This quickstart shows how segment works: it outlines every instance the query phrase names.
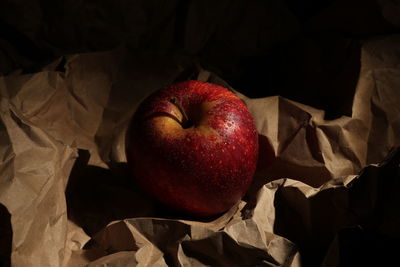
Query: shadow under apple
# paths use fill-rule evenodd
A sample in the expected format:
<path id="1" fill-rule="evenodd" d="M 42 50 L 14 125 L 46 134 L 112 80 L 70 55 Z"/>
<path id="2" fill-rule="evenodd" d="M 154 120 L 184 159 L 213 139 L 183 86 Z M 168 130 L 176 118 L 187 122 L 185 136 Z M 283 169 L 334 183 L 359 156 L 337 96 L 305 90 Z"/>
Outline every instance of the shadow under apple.
<path id="1" fill-rule="evenodd" d="M 84 150 L 79 150 L 79 156 L 71 172 L 66 190 L 66 200 L 67 204 L 68 218 L 81 227 L 87 234 L 91 236 L 96 233 L 112 221 L 133 217 L 140 217 L 152 215 L 154 212 L 154 203 L 140 192 L 133 184 L 129 176 L 126 163 L 113 163 L 109 169 L 88 165 L 90 155 L 88 151 Z"/>
<path id="2" fill-rule="evenodd" d="M 181 219 L 201 221 L 205 222 L 214 220 L 220 216 L 204 218 L 196 217 L 179 212 L 153 200 L 144 193 L 135 183 L 129 171 L 127 163 L 109 163 L 109 169 L 88 165 L 90 155 L 88 151 L 84 150 L 79 150 L 79 156 L 71 172 L 66 190 L 66 195 L 68 218 L 79 226 L 91 237 L 112 221 L 130 218 L 147 217 L 151 217 L 171 219 Z"/>

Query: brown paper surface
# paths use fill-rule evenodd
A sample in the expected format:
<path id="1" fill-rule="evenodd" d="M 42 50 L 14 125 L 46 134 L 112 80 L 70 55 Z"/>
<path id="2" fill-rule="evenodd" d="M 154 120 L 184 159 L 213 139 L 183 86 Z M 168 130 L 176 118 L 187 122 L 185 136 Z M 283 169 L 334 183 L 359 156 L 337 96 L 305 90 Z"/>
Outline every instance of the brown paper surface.
<path id="1" fill-rule="evenodd" d="M 362 46 L 361 69 L 352 109 L 352 116 L 329 121 L 324 120 L 324 111 L 277 96 L 253 99 L 236 92 L 247 104 L 254 117 L 260 137 L 260 160 L 254 183 L 242 201 L 225 214 L 208 221 L 186 218 L 157 206 L 133 186 L 129 178 L 124 151 L 124 131 L 138 103 L 151 92 L 178 79 L 189 64 L 182 58 L 165 59 L 160 56 L 149 64 L 143 56 L 129 53 L 123 48 L 107 52 L 68 56 L 49 65 L 39 73 L 0 77 L 1 110 L 0 139 L 0 196 L 2 225 L 11 226 L 12 230 L 0 245 L 11 248 L 11 256 L 1 255 L 14 266 L 291 266 L 333 266 L 343 260 L 343 238 L 349 235 L 342 229 L 357 229 L 365 235 L 373 230 L 384 236 L 400 236 L 398 228 L 400 214 L 392 203 L 400 203 L 392 188 L 398 188 L 400 151 L 391 149 L 400 145 L 400 96 L 398 89 L 400 82 L 400 36 L 391 36 L 367 42 Z M 219 77 L 205 70 L 191 73 L 193 78 L 229 86 Z"/>

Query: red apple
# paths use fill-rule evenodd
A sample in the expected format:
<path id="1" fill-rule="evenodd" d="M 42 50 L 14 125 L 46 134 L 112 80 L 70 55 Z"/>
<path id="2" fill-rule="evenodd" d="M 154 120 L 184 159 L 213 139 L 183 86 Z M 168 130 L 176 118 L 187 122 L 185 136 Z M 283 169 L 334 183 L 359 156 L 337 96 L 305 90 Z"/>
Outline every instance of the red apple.
<path id="1" fill-rule="evenodd" d="M 163 88 L 153 93 L 140 104 L 132 119 L 126 138 L 126 148 L 128 164 L 138 185 L 153 198 L 166 205 L 183 212 L 199 216 L 209 216 L 219 214 L 227 210 L 239 201 L 250 185 L 256 168 L 258 153 L 258 136 L 252 116 L 245 104 L 233 93 L 225 88 L 214 84 L 197 81 L 187 81 L 174 84 L 169 87 Z"/>

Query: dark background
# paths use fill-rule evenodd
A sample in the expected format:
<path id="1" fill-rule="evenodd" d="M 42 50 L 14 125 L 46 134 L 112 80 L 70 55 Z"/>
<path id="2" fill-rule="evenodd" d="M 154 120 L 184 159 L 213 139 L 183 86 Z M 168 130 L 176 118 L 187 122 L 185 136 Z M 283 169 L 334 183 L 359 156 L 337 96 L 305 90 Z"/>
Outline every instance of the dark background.
<path id="1" fill-rule="evenodd" d="M 24 73 L 34 72 L 60 56 L 77 53 L 109 50 L 124 45 L 136 53 L 146 54 L 149 61 L 154 57 L 172 56 L 190 58 L 216 73 L 241 92 L 250 97 L 260 97 L 278 95 L 325 110 L 327 120 L 351 114 L 352 99 L 360 68 L 360 47 L 365 40 L 399 32 L 399 28 L 384 19 L 378 0 L 254 0 L 250 1 L 238 0 L 205 1 L 175 0 L 143 0 L 139 1 L 117 0 L 96 1 L 90 0 L 63 0 L 59 1 L 45 0 L 2 0 L 0 4 L 0 74 L 9 74 L 21 68 Z"/>

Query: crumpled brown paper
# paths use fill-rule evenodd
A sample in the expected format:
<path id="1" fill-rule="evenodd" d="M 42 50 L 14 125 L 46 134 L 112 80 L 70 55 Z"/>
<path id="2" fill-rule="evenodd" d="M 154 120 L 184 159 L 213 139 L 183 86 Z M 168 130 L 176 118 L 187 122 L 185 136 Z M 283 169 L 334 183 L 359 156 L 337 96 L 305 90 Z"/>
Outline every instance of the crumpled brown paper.
<path id="1" fill-rule="evenodd" d="M 10 247 L 11 255 L 1 254 L 1 258 L 15 266 L 288 266 L 334 266 L 363 253 L 362 241 L 354 252 L 346 252 L 347 229 L 353 229 L 357 236 L 367 240 L 374 232 L 378 240 L 385 240 L 400 236 L 397 227 L 400 215 L 394 203 L 400 203 L 395 190 L 399 185 L 399 150 L 393 150 L 385 162 L 381 163 L 393 148 L 400 145 L 400 95 L 397 90 L 400 83 L 399 56 L 400 36 L 391 36 L 364 43 L 361 60 L 362 67 L 354 99 L 352 116 L 326 122 L 323 111 L 277 96 L 255 99 L 251 99 L 237 92 L 246 103 L 254 116 L 260 137 L 260 160 L 254 183 L 242 201 L 225 214 L 210 221 L 195 220 L 164 210 L 142 195 L 129 180 L 124 152 L 124 130 L 137 105 L 148 93 L 176 80 L 190 64 L 181 58 L 166 59 L 161 56 L 149 64 L 142 56 L 128 53 L 123 48 L 108 52 L 68 56 L 51 64 L 38 73 L 22 75 L 15 74 L 0 78 L 1 109 L 0 140 L 0 196 L 2 225 L 12 225 L 11 237 L 1 239 L 1 246 Z M 227 85 L 222 79 L 207 71 L 201 71 L 193 78 Z M 383 262 L 391 258 L 372 245 L 368 248 L 378 255 Z"/>

